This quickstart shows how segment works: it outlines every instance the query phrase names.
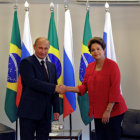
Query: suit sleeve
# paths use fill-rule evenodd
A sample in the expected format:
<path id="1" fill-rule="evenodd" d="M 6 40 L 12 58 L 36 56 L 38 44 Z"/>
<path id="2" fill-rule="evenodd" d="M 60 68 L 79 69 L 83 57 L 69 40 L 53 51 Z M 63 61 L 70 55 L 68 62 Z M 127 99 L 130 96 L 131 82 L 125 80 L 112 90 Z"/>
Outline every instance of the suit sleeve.
<path id="1" fill-rule="evenodd" d="M 118 66 L 115 62 L 113 66 L 112 65 L 111 74 L 111 86 L 109 94 L 109 102 L 120 102 L 120 71 Z"/>
<path id="2" fill-rule="evenodd" d="M 27 87 L 40 92 L 43 93 L 44 93 L 47 94 L 45 93 L 52 95 L 50 94 L 54 94 L 56 85 L 53 83 L 49 83 L 45 81 L 41 80 L 37 78 L 33 64 L 29 61 L 25 59 L 22 62 L 21 60 L 20 67 L 19 71 L 21 75 L 22 83 L 23 84 Z"/>

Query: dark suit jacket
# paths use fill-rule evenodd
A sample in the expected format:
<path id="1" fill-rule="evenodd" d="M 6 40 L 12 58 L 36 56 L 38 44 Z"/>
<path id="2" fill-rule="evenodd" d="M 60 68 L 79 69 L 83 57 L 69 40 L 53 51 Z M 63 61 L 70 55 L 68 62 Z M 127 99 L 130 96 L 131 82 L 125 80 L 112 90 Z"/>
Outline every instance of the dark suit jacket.
<path id="1" fill-rule="evenodd" d="M 49 82 L 46 81 L 45 76 L 42 69 L 40 64 L 35 55 L 23 59 L 22 62 L 21 60 L 19 71 L 21 76 L 22 86 L 23 86 L 22 91 L 22 95 L 18 110 L 18 115 L 21 117 L 37 120 L 39 120 L 43 118 L 43 115 L 47 115 L 46 116 L 50 122 L 51 116 L 51 108 L 53 104 L 53 112 L 58 112 L 59 114 L 59 97 L 57 93 L 55 93 L 55 89 L 57 82 L 57 76 L 56 69 L 55 65 L 51 63 L 48 60 L 46 63 L 48 70 L 49 78 Z"/>

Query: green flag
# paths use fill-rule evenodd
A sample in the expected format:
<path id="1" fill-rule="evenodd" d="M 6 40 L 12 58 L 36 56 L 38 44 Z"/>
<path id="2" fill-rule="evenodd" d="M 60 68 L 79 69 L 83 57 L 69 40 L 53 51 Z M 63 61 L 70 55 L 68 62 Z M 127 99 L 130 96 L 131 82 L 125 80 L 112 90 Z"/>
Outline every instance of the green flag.
<path id="1" fill-rule="evenodd" d="M 17 11 L 15 9 L 14 14 L 13 24 L 12 31 L 10 46 L 9 55 L 8 71 L 7 82 L 7 86 L 5 102 L 5 111 L 10 121 L 12 122 L 16 121 L 17 117 L 17 112 L 16 101 L 16 97 L 18 81 L 18 76 L 19 68 L 21 53 L 21 43 L 19 27 L 17 15 Z"/>
<path id="2" fill-rule="evenodd" d="M 50 22 L 49 26 L 48 39 L 50 43 L 50 46 L 48 56 L 49 61 L 50 61 L 55 64 L 57 72 L 57 83 L 59 84 L 63 84 L 62 72 L 62 68 L 61 64 L 60 55 L 58 41 L 57 33 L 55 24 L 54 15 L 54 11 L 51 12 Z M 60 114 L 63 114 L 63 95 L 61 95 L 59 94 L 60 110 Z"/>
<path id="3" fill-rule="evenodd" d="M 81 55 L 80 65 L 79 74 L 79 83 L 77 84 L 81 85 L 82 81 L 84 80 L 84 76 L 86 68 L 90 62 L 94 61 L 94 60 L 90 54 L 89 50 L 88 49 L 88 42 L 92 37 L 92 36 L 89 20 L 89 10 L 87 10 L 85 24 L 84 28 L 83 41 Z M 80 110 L 81 117 L 84 124 L 86 125 L 91 122 L 93 118 L 89 118 L 88 114 L 89 110 L 89 104 L 88 93 L 87 93 L 82 96 L 78 96 L 77 99 L 78 97 L 78 102 Z"/>

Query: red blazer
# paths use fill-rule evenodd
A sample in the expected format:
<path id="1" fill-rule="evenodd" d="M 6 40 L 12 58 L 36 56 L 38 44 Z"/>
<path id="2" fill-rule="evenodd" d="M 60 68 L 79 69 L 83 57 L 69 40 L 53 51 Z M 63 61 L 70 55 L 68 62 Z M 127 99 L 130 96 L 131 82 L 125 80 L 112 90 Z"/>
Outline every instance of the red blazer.
<path id="1" fill-rule="evenodd" d="M 123 98 L 121 94 L 120 87 L 120 71 L 117 64 L 113 61 L 107 58 L 105 58 L 104 64 L 101 71 L 96 71 L 94 70 L 96 63 L 97 62 L 93 62 L 89 64 L 86 70 L 84 80 L 82 83 L 82 85 L 78 86 L 80 93 L 81 96 L 88 91 L 89 99 L 89 115 L 91 118 L 94 113 L 94 118 L 102 118 L 103 114 L 105 111 L 108 104 L 108 103 L 112 102 L 116 102 L 115 103 L 111 112 L 111 117 L 112 117 L 123 114 L 123 113 L 127 111 L 127 107 Z"/>

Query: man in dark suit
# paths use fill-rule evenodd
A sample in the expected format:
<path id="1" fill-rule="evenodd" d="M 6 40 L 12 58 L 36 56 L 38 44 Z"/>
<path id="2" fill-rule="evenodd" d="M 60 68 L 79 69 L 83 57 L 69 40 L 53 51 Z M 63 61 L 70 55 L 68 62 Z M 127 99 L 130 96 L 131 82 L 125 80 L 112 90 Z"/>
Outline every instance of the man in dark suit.
<path id="1" fill-rule="evenodd" d="M 51 129 L 51 110 L 53 105 L 54 119 L 54 120 L 58 120 L 59 118 L 59 97 L 57 93 L 55 92 L 61 92 L 61 88 L 57 84 L 57 75 L 55 65 L 46 60 L 47 54 L 48 56 L 49 46 L 49 42 L 46 38 L 42 37 L 40 37 L 36 39 L 34 46 L 35 54 L 22 60 L 20 64 L 20 68 L 19 71 L 21 75 L 22 89 L 22 95 L 18 110 L 18 114 L 20 118 L 20 132 L 21 140 L 34 140 L 34 135 L 36 131 L 36 140 L 48 140 L 48 136 Z"/>

